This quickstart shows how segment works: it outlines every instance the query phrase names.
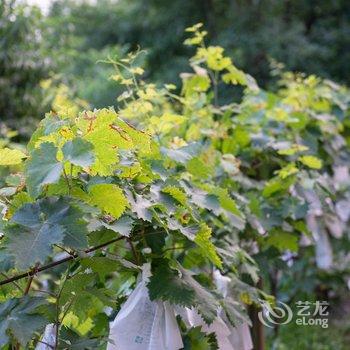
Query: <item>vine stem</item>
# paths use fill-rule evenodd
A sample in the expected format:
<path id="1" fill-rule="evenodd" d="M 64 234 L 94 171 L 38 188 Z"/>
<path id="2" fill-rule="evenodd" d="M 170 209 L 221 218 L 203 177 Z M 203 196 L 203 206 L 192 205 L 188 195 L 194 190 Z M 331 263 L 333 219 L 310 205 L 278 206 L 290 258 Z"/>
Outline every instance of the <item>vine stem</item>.
<path id="1" fill-rule="evenodd" d="M 71 186 L 68 176 L 64 168 L 63 169 L 63 173 L 65 180 L 67 184 L 68 189 L 68 193 L 70 194 L 72 189 Z"/>
<path id="2" fill-rule="evenodd" d="M 133 254 L 136 265 L 139 265 L 140 261 L 139 263 L 139 258 L 134 246 L 131 240 L 132 239 L 127 238 L 127 240 L 129 244 Z"/>
<path id="3" fill-rule="evenodd" d="M 0 286 L 28 277 L 33 278 L 33 276 L 37 273 L 41 272 L 54 267 L 61 264 L 75 259 L 79 257 L 79 253 L 72 253 L 71 255 L 67 257 L 48 264 L 47 265 L 39 266 L 35 269 L 33 269 L 25 273 L 17 275 L 7 279 L 0 281 Z M 84 250 L 84 253 L 89 253 L 102 248 L 116 242 L 128 238 L 124 236 L 122 236 L 106 242 L 88 249 Z M 31 284 L 32 279 L 29 283 Z M 29 287 L 30 289 L 30 284 Z"/>
<path id="4" fill-rule="evenodd" d="M 20 285 L 14 281 L 12 282 L 23 294 L 24 292 L 24 291 Z M 6 279 L 10 279 L 9 278 L 5 273 L 1 273 L 1 275 L 5 277 Z"/>

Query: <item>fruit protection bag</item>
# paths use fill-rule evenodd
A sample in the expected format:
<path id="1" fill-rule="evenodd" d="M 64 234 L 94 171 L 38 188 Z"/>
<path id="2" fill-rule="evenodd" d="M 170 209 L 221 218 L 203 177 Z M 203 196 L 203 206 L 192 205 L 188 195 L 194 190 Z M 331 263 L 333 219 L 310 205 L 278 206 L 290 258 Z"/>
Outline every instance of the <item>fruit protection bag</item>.
<path id="1" fill-rule="evenodd" d="M 151 301 L 148 294 L 148 290 L 146 285 L 150 276 L 150 264 L 143 265 L 142 278 L 123 306 L 110 326 L 110 332 L 108 341 L 107 350 L 177 350 L 183 348 L 181 334 L 175 317 L 175 313 L 173 307 L 169 303 L 160 301 Z"/>
<path id="2" fill-rule="evenodd" d="M 176 310 L 188 328 L 201 326 L 201 331 L 207 334 L 215 333 L 219 350 L 249 350 L 253 349 L 252 341 L 248 324 L 245 322 L 235 327 L 233 327 L 222 310 L 218 310 L 217 318 L 209 325 L 206 324 L 198 312 L 195 308 L 189 309 L 190 308 L 177 307 Z M 219 271 L 214 271 L 214 281 L 220 293 L 225 297 L 228 295 L 228 285 L 230 281 L 230 278 L 221 275 Z"/>
<path id="3" fill-rule="evenodd" d="M 54 348 L 56 340 L 56 325 L 52 324 L 48 324 L 45 328 L 41 341 L 39 342 L 38 343 L 35 349 L 36 350 L 51 350 Z"/>

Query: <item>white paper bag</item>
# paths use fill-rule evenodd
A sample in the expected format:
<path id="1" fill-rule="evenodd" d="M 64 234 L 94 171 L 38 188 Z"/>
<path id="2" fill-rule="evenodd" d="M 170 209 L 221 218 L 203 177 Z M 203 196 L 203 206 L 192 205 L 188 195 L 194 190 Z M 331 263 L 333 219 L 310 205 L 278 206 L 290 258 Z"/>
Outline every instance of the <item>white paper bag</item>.
<path id="1" fill-rule="evenodd" d="M 235 327 L 234 328 L 231 324 L 227 319 L 226 315 L 221 311 L 221 316 L 226 323 L 230 331 L 230 336 L 229 334 L 228 339 L 234 350 L 249 350 L 253 349 L 253 344 L 250 332 L 249 325 L 245 322 Z M 229 277 L 221 275 L 220 270 L 214 270 L 214 281 L 220 293 L 225 297 L 227 296 L 228 292 L 228 287 L 231 280 Z"/>
<path id="2" fill-rule="evenodd" d="M 123 306 L 110 327 L 109 342 L 107 346 L 107 350 L 177 350 L 183 348 L 183 344 L 173 308 L 167 302 L 153 301 L 149 300 L 148 290 L 146 284 L 150 275 L 150 269 L 148 264 L 143 270 L 142 279 Z"/>
<path id="3" fill-rule="evenodd" d="M 242 323 L 242 324 L 235 327 L 229 326 L 231 332 L 228 338 L 229 341 L 232 346 L 232 349 L 237 350 L 249 350 L 253 349 L 253 345 L 249 328 L 249 325 L 246 323 Z"/>
<path id="4" fill-rule="evenodd" d="M 45 328 L 45 330 L 40 343 L 39 341 L 36 347 L 35 350 L 51 350 L 54 348 L 56 340 L 56 325 L 54 324 L 48 324 Z"/>

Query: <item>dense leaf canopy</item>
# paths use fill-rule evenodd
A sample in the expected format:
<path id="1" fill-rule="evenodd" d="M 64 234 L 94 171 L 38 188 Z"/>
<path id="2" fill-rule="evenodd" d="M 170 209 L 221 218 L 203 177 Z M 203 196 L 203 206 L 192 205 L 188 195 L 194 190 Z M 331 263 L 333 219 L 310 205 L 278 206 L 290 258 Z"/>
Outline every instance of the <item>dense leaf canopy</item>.
<path id="1" fill-rule="evenodd" d="M 182 74 L 181 94 L 176 94 L 172 85 L 157 86 L 142 80 L 143 69 L 138 65 L 138 52 L 112 62 L 116 69 L 113 79 L 126 89 L 119 97 L 120 107 L 78 112 L 73 100 L 61 109 L 47 114 L 31 138 L 25 153 L 15 150 L 10 144 L 0 150 L 1 184 L 0 194 L 3 216 L 1 223 L 0 266 L 5 275 L 37 270 L 41 265 L 62 260 L 63 264 L 27 280 L 4 284 L 0 290 L 0 325 L 1 345 L 19 344 L 29 349 L 37 343 L 44 326 L 53 322 L 58 328 L 57 348 L 65 348 L 66 344 L 78 342 L 77 348 L 102 349 L 107 340 L 109 323 L 114 314 L 105 311 L 107 306 L 116 311 L 135 286 L 142 264 L 151 263 L 151 276 L 147 286 L 151 300 L 167 301 L 173 305 L 195 307 L 206 324 L 212 323 L 220 310 L 234 327 L 247 321 L 247 305 L 258 305 L 262 299 L 274 300 L 255 287 L 259 279 L 264 279 L 277 263 L 284 267 L 300 258 L 307 259 L 317 275 L 338 273 L 340 286 L 344 286 L 350 265 L 343 263 L 349 246 L 350 192 L 349 159 L 349 92 L 347 88 L 313 76 L 280 72 L 279 91 L 272 92 L 261 89 L 252 77 L 236 67 L 220 46 L 205 46 L 205 33 L 199 24 L 187 29 L 188 38 L 185 43 L 194 46 L 196 51 L 190 62 L 192 72 Z M 244 90 L 241 102 L 220 103 L 220 89 L 224 84 Z M 216 349 L 216 340 L 196 329 L 182 331 L 186 342 L 208 344 Z M 226 296 L 217 288 L 213 276 L 219 269 L 229 280 L 229 292 Z M 25 327 L 11 321 L 19 315 Z"/>

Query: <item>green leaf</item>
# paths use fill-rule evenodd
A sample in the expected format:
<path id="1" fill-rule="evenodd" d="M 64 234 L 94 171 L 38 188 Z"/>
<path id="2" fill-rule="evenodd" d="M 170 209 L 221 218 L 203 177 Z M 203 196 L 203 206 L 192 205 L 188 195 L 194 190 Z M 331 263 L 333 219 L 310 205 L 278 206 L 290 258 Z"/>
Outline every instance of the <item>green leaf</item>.
<path id="1" fill-rule="evenodd" d="M 298 169 L 295 165 L 295 163 L 289 163 L 289 164 L 283 167 L 282 169 L 278 170 L 278 175 L 281 179 L 285 179 L 290 176 L 295 174 L 298 173 L 299 170 Z"/>
<path id="2" fill-rule="evenodd" d="M 216 215 L 220 215 L 221 210 L 221 206 L 219 200 L 217 196 L 213 194 L 208 194 L 207 192 L 194 188 L 192 189 L 187 191 L 191 196 L 191 201 L 199 207 L 203 209 L 206 209 L 211 211 Z"/>
<path id="3" fill-rule="evenodd" d="M 298 158 L 299 162 L 300 161 L 305 165 L 312 169 L 320 169 L 322 166 L 322 160 L 314 156 L 309 155 L 305 155 Z"/>
<path id="4" fill-rule="evenodd" d="M 290 147 L 289 148 L 285 148 L 278 150 L 278 154 L 283 155 L 288 155 L 286 156 L 297 154 L 295 153 L 306 151 L 308 150 L 308 147 L 305 146 L 300 144 L 294 144 Z"/>
<path id="5" fill-rule="evenodd" d="M 79 350 L 89 350 L 100 349 L 101 347 L 101 339 L 90 339 L 87 337 L 81 335 L 68 328 L 62 327 L 60 333 L 60 338 L 62 343 L 66 345 L 63 346 L 64 349 Z"/>
<path id="6" fill-rule="evenodd" d="M 21 163 L 23 158 L 27 157 L 24 153 L 19 150 L 6 148 L 2 148 L 4 149 L 0 149 L 0 166 L 5 166 L 16 165 Z"/>
<path id="7" fill-rule="evenodd" d="M 220 258 L 217 253 L 214 245 L 210 240 L 212 232 L 210 227 L 203 223 L 201 226 L 194 239 L 194 242 L 201 248 L 201 252 L 203 256 L 207 258 L 218 267 L 220 268 L 222 267 L 222 263 Z"/>
<path id="8" fill-rule="evenodd" d="M 27 192 L 20 192 L 13 196 L 13 197 L 9 206 L 8 213 L 9 216 L 12 216 L 14 212 L 20 208 L 26 203 L 31 202 L 31 199 Z"/>
<path id="9" fill-rule="evenodd" d="M 118 261 L 105 257 L 94 257 L 90 258 L 85 258 L 81 260 L 81 263 L 84 268 L 90 268 L 93 272 L 97 273 L 102 282 L 103 281 L 104 281 L 106 276 L 111 273 L 118 270 L 118 267 L 119 269 L 121 265 Z"/>
<path id="10" fill-rule="evenodd" d="M 215 333 L 206 334 L 206 333 L 201 331 L 202 327 L 198 325 L 198 327 L 191 328 L 187 333 L 184 338 L 184 350 L 217 350 L 218 348 L 217 342 L 216 340 Z"/>
<path id="11" fill-rule="evenodd" d="M 133 195 L 131 192 L 127 192 L 127 195 L 131 208 L 132 211 L 137 214 L 137 217 L 146 221 L 151 221 L 152 219 L 152 214 L 150 210 L 148 209 L 152 207 L 152 202 L 146 198 L 141 195 L 137 194 Z"/>
<path id="12" fill-rule="evenodd" d="M 95 158 L 93 152 L 93 145 L 89 142 L 81 138 L 76 138 L 66 142 L 62 148 L 64 159 L 75 165 L 79 166 L 84 167 L 90 166 L 94 162 Z"/>
<path id="13" fill-rule="evenodd" d="M 149 295 L 151 300 L 159 299 L 164 301 L 168 301 L 173 304 L 178 305 L 186 306 L 188 307 L 195 306 L 194 291 L 186 285 L 182 279 L 181 279 L 178 271 L 173 269 L 169 266 L 167 261 L 163 259 L 153 260 L 152 266 L 157 263 L 157 266 L 152 269 L 152 275 L 147 286 L 149 290 Z"/>
<path id="14" fill-rule="evenodd" d="M 7 253 L 12 256 L 15 261 L 16 265 L 19 269 L 25 269 L 34 265 L 38 262 L 43 264 L 46 259 L 52 252 L 52 245 L 63 242 L 64 245 L 74 248 L 80 248 L 88 246 L 86 237 L 87 233 L 86 224 L 83 220 L 81 211 L 71 205 L 69 201 L 63 198 L 52 197 L 41 200 L 34 203 L 26 203 L 14 214 L 11 220 L 11 224 L 4 228 L 7 238 L 5 245 Z"/>
<path id="15" fill-rule="evenodd" d="M 204 163 L 202 159 L 195 157 L 188 161 L 186 166 L 188 171 L 193 175 L 199 178 L 207 179 L 213 172 L 213 167 L 210 166 Z"/>
<path id="16" fill-rule="evenodd" d="M 0 271 L 4 272 L 8 271 L 13 268 L 14 268 L 14 261 L 13 256 L 12 256 L 6 252 L 6 250 L 2 247 L 0 250 Z"/>
<path id="17" fill-rule="evenodd" d="M 44 298 L 26 296 L 20 299 L 18 298 L 10 299 L 0 305 L 0 347 L 8 345 L 10 339 L 9 334 L 11 333 L 20 344 L 25 347 L 30 340 L 35 332 L 41 330 L 48 322 L 45 318 L 38 314 L 36 310 L 38 307 L 46 303 Z"/>
<path id="18" fill-rule="evenodd" d="M 187 199 L 186 195 L 180 188 L 173 186 L 167 186 L 162 189 L 162 192 L 169 194 L 171 196 L 175 199 L 181 204 L 185 206 L 187 203 Z"/>
<path id="19" fill-rule="evenodd" d="M 80 273 L 69 279 L 65 284 L 61 294 L 60 305 L 71 304 L 70 309 L 79 319 L 81 323 L 85 322 L 87 318 L 91 317 L 103 311 L 106 306 L 114 306 L 109 294 L 113 294 L 111 292 L 103 288 L 99 288 L 96 284 L 98 282 L 95 274 L 91 273 L 88 274 L 86 273 Z"/>
<path id="20" fill-rule="evenodd" d="M 112 223 L 108 224 L 104 222 L 102 222 L 103 226 L 111 230 L 124 236 L 129 237 L 132 230 L 134 220 L 127 216 L 125 216 L 117 220 Z"/>
<path id="21" fill-rule="evenodd" d="M 281 251 L 290 250 L 294 252 L 298 252 L 298 243 L 299 239 L 298 235 L 287 232 L 276 230 L 277 231 L 270 232 L 268 237 L 267 238 L 267 243 L 275 247 Z"/>
<path id="22" fill-rule="evenodd" d="M 40 145 L 39 149 L 35 149 L 31 154 L 31 158 L 27 161 L 25 175 L 26 173 L 28 193 L 34 198 L 38 197 L 44 185 L 58 182 L 59 180 L 62 169 L 62 162 L 57 161 L 56 157 L 57 151 L 57 147 L 52 143 L 45 142 Z"/>
<path id="23" fill-rule="evenodd" d="M 292 184 L 296 181 L 294 176 L 288 176 L 287 178 L 283 179 L 279 177 L 275 177 L 270 180 L 266 183 L 264 188 L 263 191 L 263 196 L 265 197 L 269 197 L 277 193 L 286 191 L 290 186 Z"/>
<path id="24" fill-rule="evenodd" d="M 214 194 L 218 196 L 220 203 L 221 207 L 226 210 L 239 217 L 243 217 L 243 215 L 238 208 L 235 201 L 231 198 L 229 194 L 227 189 L 222 188 L 218 187 L 215 187 L 212 192 Z"/>
<path id="25" fill-rule="evenodd" d="M 195 142 L 180 148 L 174 149 L 173 149 L 162 147 L 161 148 L 161 153 L 171 159 L 179 163 L 184 164 L 185 164 L 190 160 L 199 154 L 203 146 L 199 143 Z"/>
<path id="26" fill-rule="evenodd" d="M 63 239 L 64 227 L 57 225 L 50 227 L 48 225 L 44 225 L 39 230 L 31 229 L 19 226 L 8 227 L 6 231 L 8 238 L 6 245 L 7 252 L 13 257 L 17 268 L 23 270 L 33 266 L 37 263 L 44 263 L 46 259 L 52 252 L 52 245 L 55 244 L 61 243 Z"/>
<path id="27" fill-rule="evenodd" d="M 89 187 L 89 192 L 92 204 L 97 206 L 103 211 L 111 215 L 117 219 L 122 215 L 126 208 L 129 204 L 121 189 L 117 185 L 111 184 L 97 184 Z"/>

